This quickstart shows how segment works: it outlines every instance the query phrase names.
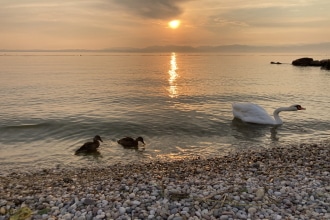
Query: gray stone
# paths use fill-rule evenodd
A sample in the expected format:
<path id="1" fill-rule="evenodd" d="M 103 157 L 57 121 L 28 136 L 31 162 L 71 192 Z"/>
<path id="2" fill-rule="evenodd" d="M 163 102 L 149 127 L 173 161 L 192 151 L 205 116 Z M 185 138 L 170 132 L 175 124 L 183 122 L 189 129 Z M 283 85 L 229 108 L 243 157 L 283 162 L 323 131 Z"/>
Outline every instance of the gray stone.
<path id="1" fill-rule="evenodd" d="M 229 218 L 229 216 L 227 215 L 221 215 L 220 218 L 220 220 L 228 220 Z"/>
<path id="2" fill-rule="evenodd" d="M 172 210 L 171 208 L 170 214 L 174 214 L 178 213 L 178 208 L 173 208 Z"/>
<path id="3" fill-rule="evenodd" d="M 86 199 L 83 200 L 83 204 L 87 205 L 91 205 L 95 204 L 95 201 L 91 199 L 86 198 Z"/>

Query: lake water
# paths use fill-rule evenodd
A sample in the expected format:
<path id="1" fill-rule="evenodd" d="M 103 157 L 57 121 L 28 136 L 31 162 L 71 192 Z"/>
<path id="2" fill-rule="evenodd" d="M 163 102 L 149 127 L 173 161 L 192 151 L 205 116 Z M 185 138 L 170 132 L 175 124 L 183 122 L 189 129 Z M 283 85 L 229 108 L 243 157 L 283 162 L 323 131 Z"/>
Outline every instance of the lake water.
<path id="1" fill-rule="evenodd" d="M 153 159 L 168 160 L 199 156 L 204 158 L 224 155 L 236 150 L 264 148 L 283 145 L 328 141 L 330 126 L 330 72 L 316 67 L 295 67 L 290 65 L 291 61 L 306 55 L 262 55 L 254 54 L 238 55 L 170 53 L 162 54 L 84 54 L 8 53 L 0 55 L 0 159 L 1 167 L 0 174 L 16 171 L 28 171 L 45 168 L 62 167 L 88 167 L 140 161 L 148 161 Z M 275 108 L 299 103 L 308 110 L 304 111 L 280 113 L 285 124 L 278 127 L 248 124 L 233 119 L 231 107 L 232 102 L 253 102 L 262 106 L 271 114 Z M 91 141 L 97 133 L 104 139 L 98 154 L 80 156 L 74 155 L 74 151 L 87 141 Z M 142 136 L 146 143 L 145 150 L 124 149 L 115 142 L 125 136 Z M 287 64 L 271 65 L 269 61 L 279 61 Z M 324 59 L 328 57 L 314 55 L 313 59 Z"/>

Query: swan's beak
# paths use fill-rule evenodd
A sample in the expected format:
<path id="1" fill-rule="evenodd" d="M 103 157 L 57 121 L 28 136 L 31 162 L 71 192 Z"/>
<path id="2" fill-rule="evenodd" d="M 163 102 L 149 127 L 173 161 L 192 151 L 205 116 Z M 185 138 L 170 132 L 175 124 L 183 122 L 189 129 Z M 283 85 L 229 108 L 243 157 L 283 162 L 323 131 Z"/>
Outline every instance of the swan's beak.
<path id="1" fill-rule="evenodd" d="M 302 108 L 298 109 L 299 110 L 306 110 L 306 108 L 300 107 Z"/>

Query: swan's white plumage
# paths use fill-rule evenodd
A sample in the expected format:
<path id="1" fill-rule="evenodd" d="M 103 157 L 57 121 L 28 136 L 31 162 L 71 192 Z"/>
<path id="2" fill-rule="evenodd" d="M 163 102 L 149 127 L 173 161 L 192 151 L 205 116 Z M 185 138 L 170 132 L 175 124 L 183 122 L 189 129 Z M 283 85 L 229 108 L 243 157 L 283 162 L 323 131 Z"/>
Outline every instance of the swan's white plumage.
<path id="1" fill-rule="evenodd" d="M 234 117 L 240 119 L 245 122 L 251 123 L 264 124 L 276 124 L 276 121 L 267 113 L 265 109 L 260 106 L 256 104 L 250 103 L 233 103 L 232 105 L 233 113 Z"/>
<path id="2" fill-rule="evenodd" d="M 245 122 L 260 124 L 262 124 L 279 125 L 283 123 L 280 117 L 279 118 L 279 113 L 283 111 L 292 111 L 305 110 L 305 108 L 304 108 L 300 105 L 295 104 L 288 107 L 281 107 L 276 109 L 273 114 L 274 118 L 269 115 L 263 108 L 256 104 L 250 103 L 234 103 L 233 105 L 232 103 L 233 113 L 234 117 L 240 119 Z"/>

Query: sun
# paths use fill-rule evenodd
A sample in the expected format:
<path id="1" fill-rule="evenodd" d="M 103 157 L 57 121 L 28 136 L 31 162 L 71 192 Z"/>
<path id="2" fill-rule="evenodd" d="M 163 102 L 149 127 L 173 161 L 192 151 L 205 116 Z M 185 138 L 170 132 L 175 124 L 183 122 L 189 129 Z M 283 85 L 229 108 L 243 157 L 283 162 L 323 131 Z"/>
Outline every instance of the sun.
<path id="1" fill-rule="evenodd" d="M 168 25 L 170 28 L 175 29 L 179 27 L 180 25 L 180 20 L 173 20 L 169 22 Z"/>

